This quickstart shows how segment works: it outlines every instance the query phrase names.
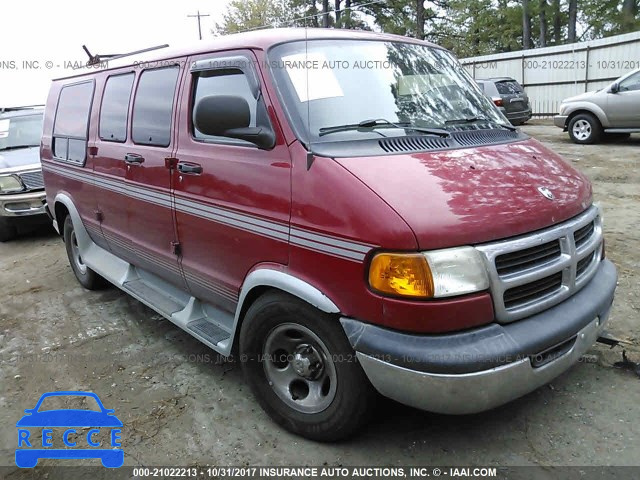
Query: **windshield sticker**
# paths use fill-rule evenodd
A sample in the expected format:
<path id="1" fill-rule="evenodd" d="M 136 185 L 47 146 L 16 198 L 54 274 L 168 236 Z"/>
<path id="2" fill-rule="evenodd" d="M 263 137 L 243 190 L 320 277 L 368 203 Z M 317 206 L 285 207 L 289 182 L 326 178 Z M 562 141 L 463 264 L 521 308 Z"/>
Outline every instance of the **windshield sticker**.
<path id="1" fill-rule="evenodd" d="M 0 138 L 7 138 L 9 133 L 10 119 L 3 119 L 5 120 L 0 120 Z"/>
<path id="2" fill-rule="evenodd" d="M 284 67 L 287 72 L 299 99 L 302 102 L 321 99 L 343 97 L 344 93 L 325 55 L 321 53 L 312 53 L 306 54 L 302 53 L 288 56 L 282 58 Z"/>

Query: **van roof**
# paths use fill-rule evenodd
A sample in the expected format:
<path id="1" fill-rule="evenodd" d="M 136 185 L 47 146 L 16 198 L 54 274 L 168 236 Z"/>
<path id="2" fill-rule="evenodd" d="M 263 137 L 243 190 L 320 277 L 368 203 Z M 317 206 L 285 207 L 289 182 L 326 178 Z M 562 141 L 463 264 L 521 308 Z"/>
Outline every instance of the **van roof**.
<path id="1" fill-rule="evenodd" d="M 122 57 L 109 60 L 105 58 L 104 63 L 108 64 L 108 68 L 100 68 L 99 71 L 111 70 L 132 65 L 136 62 L 150 62 L 232 49 L 249 49 L 266 50 L 275 45 L 293 41 L 325 39 L 362 40 L 382 40 L 418 44 L 438 48 L 443 48 L 432 43 L 405 36 L 341 29 L 311 28 L 280 28 L 278 29 L 264 29 L 223 36 L 179 47 L 171 47 L 156 49 L 133 55 L 126 55 Z M 96 71 L 96 66 L 80 68 L 74 74 L 54 79 L 59 80 L 92 74 Z"/>

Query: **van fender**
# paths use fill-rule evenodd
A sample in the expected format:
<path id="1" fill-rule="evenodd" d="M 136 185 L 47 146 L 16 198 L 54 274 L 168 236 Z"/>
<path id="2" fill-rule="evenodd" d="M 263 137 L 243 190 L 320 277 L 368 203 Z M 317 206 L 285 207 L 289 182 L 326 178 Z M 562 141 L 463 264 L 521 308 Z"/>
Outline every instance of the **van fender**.
<path id="1" fill-rule="evenodd" d="M 63 204 L 66 208 L 72 220 L 79 249 L 83 254 L 87 252 L 93 242 L 89 236 L 78 211 L 71 197 L 65 192 L 61 192 L 56 195 L 52 213 L 54 217 L 54 226 L 62 237 L 64 234 L 64 225 L 58 222 L 59 219 L 55 217 L 55 206 L 59 203 Z"/>
<path id="2" fill-rule="evenodd" d="M 324 312 L 329 313 L 340 313 L 340 310 L 334 302 L 317 288 L 305 281 L 299 278 L 279 270 L 271 268 L 259 268 L 249 273 L 242 285 L 234 321 L 234 332 L 239 324 L 240 317 L 247 296 L 254 288 L 261 287 L 272 287 L 286 292 L 306 302 Z"/>

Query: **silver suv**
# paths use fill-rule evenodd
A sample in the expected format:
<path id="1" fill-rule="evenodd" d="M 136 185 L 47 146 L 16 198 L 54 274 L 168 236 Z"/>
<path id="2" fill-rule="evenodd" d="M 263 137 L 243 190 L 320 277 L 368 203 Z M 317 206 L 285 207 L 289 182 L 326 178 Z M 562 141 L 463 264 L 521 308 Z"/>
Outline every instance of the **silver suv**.
<path id="1" fill-rule="evenodd" d="M 44 207 L 45 194 L 40 161 L 39 149 L 42 132 L 43 107 L 16 107 L 14 108 L 0 108 L 0 242 L 8 241 L 13 238 L 20 228 L 48 222 Z"/>
<path id="2" fill-rule="evenodd" d="M 621 77 L 605 88 L 565 99 L 561 104 L 559 114 L 554 117 L 554 124 L 568 132 L 570 137 L 575 143 L 584 144 L 596 143 L 602 138 L 603 134 L 622 138 L 627 137 L 632 133 L 640 133 L 640 68 Z"/>

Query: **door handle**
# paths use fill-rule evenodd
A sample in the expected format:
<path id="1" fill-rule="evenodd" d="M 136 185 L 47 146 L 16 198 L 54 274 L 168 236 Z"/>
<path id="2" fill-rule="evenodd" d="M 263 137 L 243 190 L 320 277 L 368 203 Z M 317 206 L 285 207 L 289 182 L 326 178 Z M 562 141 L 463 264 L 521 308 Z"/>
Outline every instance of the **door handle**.
<path id="1" fill-rule="evenodd" d="M 193 163 L 178 163 L 178 170 L 180 173 L 194 175 L 199 175 L 203 173 L 203 169 L 201 165 Z"/>
<path id="2" fill-rule="evenodd" d="M 127 164 L 133 165 L 137 165 L 142 164 L 145 160 L 143 156 L 136 154 L 135 154 L 130 153 L 126 154 L 124 159 Z"/>

